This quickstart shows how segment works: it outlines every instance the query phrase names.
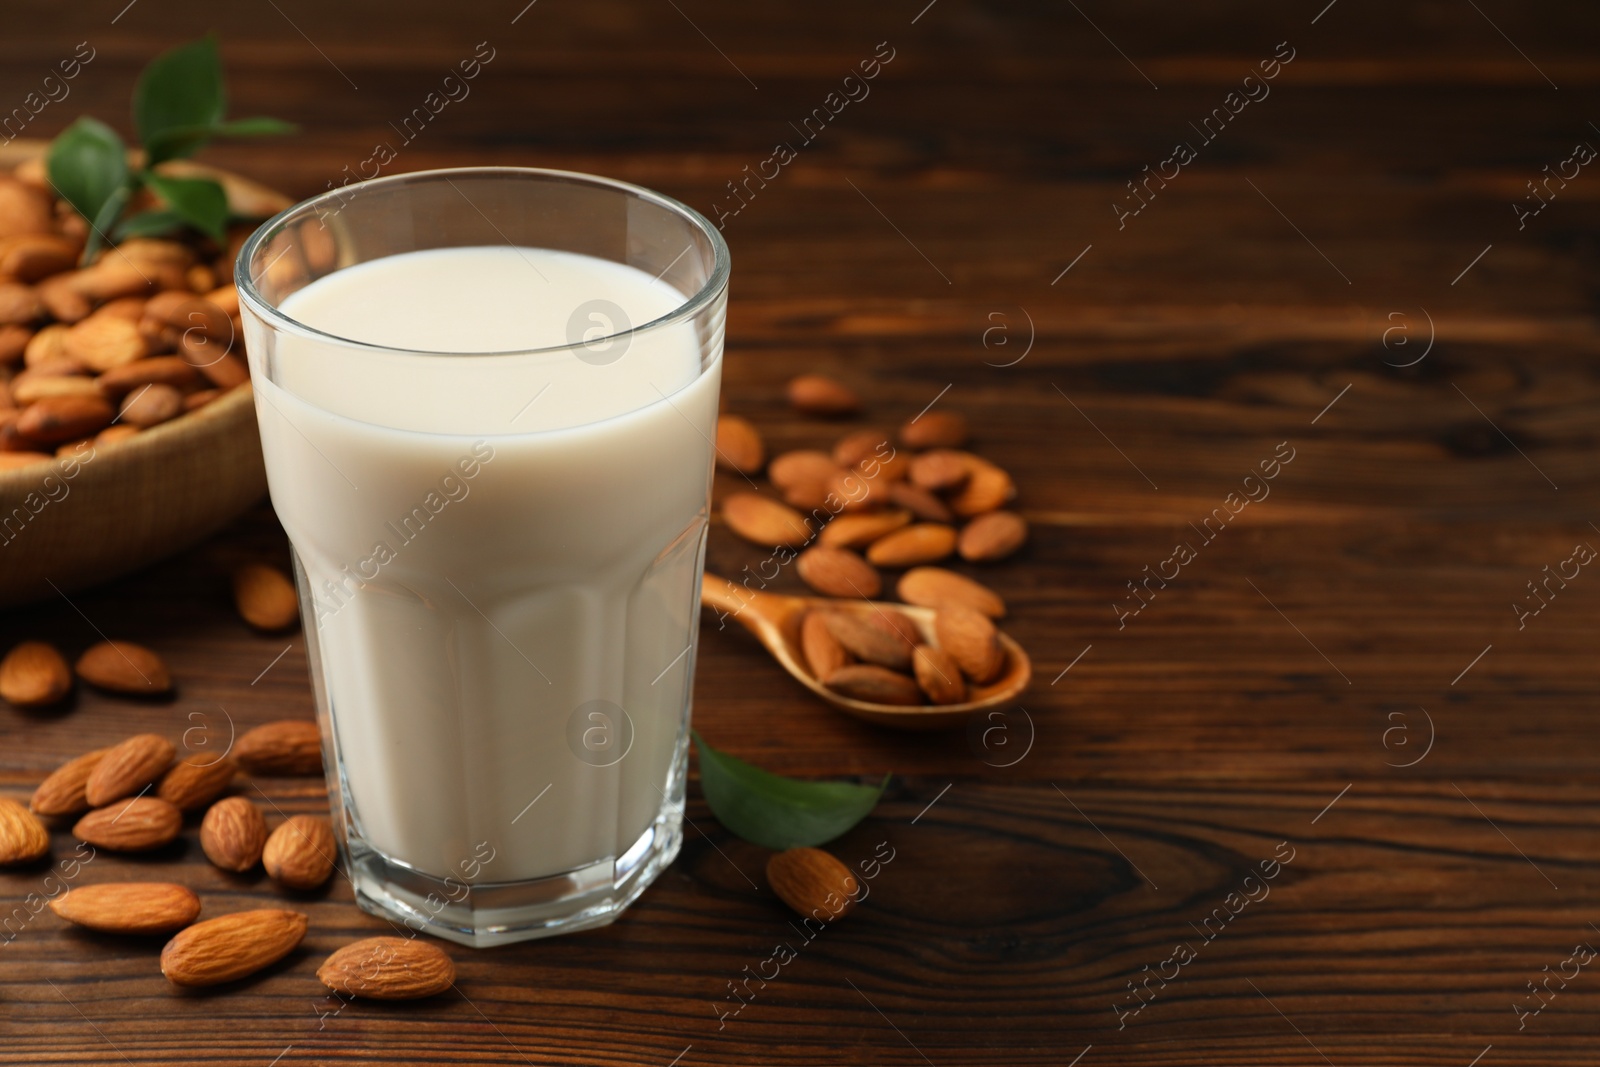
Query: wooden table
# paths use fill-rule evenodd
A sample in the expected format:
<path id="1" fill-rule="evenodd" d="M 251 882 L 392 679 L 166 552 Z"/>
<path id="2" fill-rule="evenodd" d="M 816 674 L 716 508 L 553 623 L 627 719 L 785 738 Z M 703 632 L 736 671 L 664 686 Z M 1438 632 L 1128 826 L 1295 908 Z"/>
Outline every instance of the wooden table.
<path id="1" fill-rule="evenodd" d="M 863 727 L 812 700 L 740 632 L 703 633 L 694 721 L 712 743 L 778 772 L 810 776 L 895 775 L 878 813 L 834 847 L 852 861 L 887 840 L 896 853 L 858 912 L 811 942 L 735 1016 L 728 987 L 798 935 L 761 877 L 765 854 L 720 830 L 694 789 L 684 854 L 621 922 L 595 933 L 455 956 L 461 993 L 416 1005 L 340 1004 L 313 977 L 326 951 L 384 926 L 353 908 L 346 882 L 301 902 L 313 919 L 305 949 L 257 979 L 211 995 L 177 995 L 157 973 L 155 946 L 75 933 L 46 913 L 0 951 L 0 1063 L 937 1064 L 1552 1064 L 1592 1057 L 1600 1027 L 1600 976 L 1570 964 L 1574 945 L 1600 943 L 1600 794 L 1593 759 L 1599 579 L 1582 570 L 1521 623 L 1513 607 L 1580 543 L 1598 545 L 1594 348 L 1600 179 L 1588 171 L 1529 194 L 1596 132 L 1596 15 L 1579 4 L 1529 12 L 1501 2 L 1051 6 L 946 0 L 778 7 L 693 0 L 529 4 L 42 4 L 8 7 L 0 40 L 0 108 L 8 109 L 86 38 L 97 58 L 27 132 L 49 136 L 81 110 L 121 121 L 135 71 L 155 50 L 215 25 L 225 43 L 236 114 L 273 113 L 304 124 L 293 141 L 216 147 L 207 158 L 309 196 L 390 142 L 396 171 L 487 162 L 591 170 L 655 186 L 710 214 L 785 141 L 798 154 L 724 222 L 734 258 L 725 395 L 781 448 L 827 444 L 840 430 L 786 412 L 781 385 L 801 369 L 836 373 L 872 398 L 862 422 L 894 424 L 931 404 L 971 416 L 981 450 L 1014 472 L 1034 535 L 1020 558 L 984 572 L 1013 606 L 1007 626 L 1036 656 L 1037 680 L 1017 708 L 971 732 L 915 737 Z M 214 541 L 112 587 L 5 616 L 3 641 L 41 635 L 78 650 L 103 632 L 149 643 L 168 656 L 181 686 L 175 702 L 136 705 L 84 693 L 66 714 L 6 713 L 0 782 L 21 795 L 62 758 L 137 730 L 212 731 L 311 712 L 303 640 L 254 636 L 231 613 L 224 575 L 239 559 L 287 557 L 284 539 L 266 506 Z M 93 880 L 173 870 L 220 912 L 279 897 L 265 881 L 228 879 L 207 864 L 189 841 L 147 860 L 96 859 Z M 406 144 L 395 129 L 481 40 L 495 53 L 477 80 Z M 1283 449 L 1294 459 L 1209 542 L 1192 529 Z M 863 60 L 893 51 L 862 98 L 796 132 Z M 1182 541 L 1196 553 L 1133 617 L 1129 587 Z M 320 784 L 269 783 L 282 812 L 321 810 Z M 710 566 L 726 574 L 760 555 L 717 528 Z M 0 877 L 8 902 L 37 889 L 40 870 Z"/>

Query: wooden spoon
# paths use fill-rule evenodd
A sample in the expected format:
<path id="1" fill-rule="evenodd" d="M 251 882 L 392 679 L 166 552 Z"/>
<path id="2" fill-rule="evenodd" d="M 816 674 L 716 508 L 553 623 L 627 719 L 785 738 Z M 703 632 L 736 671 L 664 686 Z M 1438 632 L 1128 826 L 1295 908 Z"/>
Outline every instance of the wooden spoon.
<path id="1" fill-rule="evenodd" d="M 933 623 L 936 612 L 930 608 L 859 600 L 788 596 L 742 589 L 708 572 L 702 580 L 702 605 L 726 613 L 752 632 L 791 675 L 822 699 L 850 715 L 876 724 L 905 729 L 934 729 L 955 726 L 967 720 L 973 712 L 1013 701 L 1026 687 L 1031 677 L 1031 661 L 1021 647 L 1003 632 L 997 635 L 1008 659 L 1005 672 L 996 682 L 971 690 L 969 700 L 960 704 L 906 706 L 877 704 L 854 699 L 827 688 L 808 671 L 801 648 L 800 629 L 804 614 L 813 609 L 869 615 L 894 611 L 911 620 L 926 643 L 935 644 Z"/>

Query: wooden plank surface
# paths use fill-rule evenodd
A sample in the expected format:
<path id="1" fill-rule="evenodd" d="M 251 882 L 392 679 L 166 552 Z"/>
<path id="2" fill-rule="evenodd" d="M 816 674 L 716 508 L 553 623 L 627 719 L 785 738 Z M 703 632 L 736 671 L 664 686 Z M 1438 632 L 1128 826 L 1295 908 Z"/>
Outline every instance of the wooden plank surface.
<path id="1" fill-rule="evenodd" d="M 1001 720 L 940 736 L 886 734 L 828 711 L 787 680 L 742 632 L 703 633 L 693 714 L 704 735 L 739 756 L 797 775 L 895 775 L 881 809 L 836 848 L 853 860 L 887 840 L 896 853 L 855 915 L 803 945 L 760 875 L 765 854 L 720 830 L 693 788 L 685 854 L 618 924 L 593 933 L 484 952 L 454 949 L 461 992 L 418 1005 L 338 1004 L 313 977 L 325 952 L 384 925 L 356 910 L 343 880 L 301 902 L 313 917 L 306 947 L 258 978 L 212 995 L 178 995 L 158 976 L 153 945 L 82 935 L 45 913 L 0 950 L 0 1063 L 955 1064 L 1544 1064 L 1591 1059 L 1600 1028 L 1600 979 L 1585 970 L 1536 999 L 1530 991 L 1600 933 L 1594 714 L 1600 580 L 1583 574 L 1521 630 L 1510 605 L 1579 541 L 1600 545 L 1594 353 L 1600 178 L 1585 169 L 1521 230 L 1511 205 L 1595 130 L 1599 13 L 1583 5 L 1429 4 L 1036 5 L 955 0 L 782 6 L 719 3 L 353 4 L 29 3 L 0 13 L 0 109 L 9 109 L 83 39 L 97 57 L 26 132 L 48 137 L 83 110 L 123 124 L 132 77 L 155 50 L 214 26 L 222 34 L 237 114 L 275 113 L 304 127 L 291 142 L 219 145 L 207 157 L 304 197 L 358 165 L 480 40 L 496 50 L 479 80 L 400 153 L 391 171 L 492 162 L 596 171 L 658 187 L 708 213 L 881 41 L 895 50 L 865 99 L 848 106 L 725 226 L 735 261 L 724 394 L 780 448 L 826 445 L 848 425 L 894 425 L 932 401 L 970 416 L 982 451 L 1014 472 L 1034 536 L 1019 558 L 984 572 L 1013 608 L 1006 626 L 1036 657 L 1035 685 Z M 283 535 L 266 505 L 208 544 L 110 587 L 0 617 L 0 641 L 42 636 L 78 650 L 106 631 L 160 648 L 180 682 L 173 702 L 132 704 L 83 693 L 66 713 L 1 715 L 0 787 L 21 795 L 62 758 L 141 729 L 201 739 L 311 709 L 303 638 L 252 635 L 231 613 L 225 575 L 240 559 L 286 559 Z M 1124 625 L 1113 605 L 1282 441 L 1295 453 L 1273 485 Z M 1112 207 L 1283 41 L 1296 58 L 1123 227 Z M 153 858 L 97 857 L 86 880 L 174 870 L 219 912 L 278 896 L 261 878 L 229 878 L 204 862 L 192 835 Z M 811 368 L 841 375 L 872 399 L 857 424 L 820 425 L 785 410 L 781 385 Z M 729 989 L 787 940 L 799 954 L 738 1011 Z M 283 780 L 264 793 L 284 813 L 320 810 L 320 786 Z M 731 574 L 760 556 L 716 527 L 709 567 Z M 44 868 L 0 875 L 8 910 L 40 887 Z M 1261 862 L 1293 855 L 1263 883 Z"/>

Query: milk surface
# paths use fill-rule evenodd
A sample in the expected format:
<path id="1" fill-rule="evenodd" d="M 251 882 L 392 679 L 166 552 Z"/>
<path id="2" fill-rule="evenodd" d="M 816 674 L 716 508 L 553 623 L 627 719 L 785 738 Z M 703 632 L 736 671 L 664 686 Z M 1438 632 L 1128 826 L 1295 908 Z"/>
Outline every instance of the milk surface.
<path id="1" fill-rule="evenodd" d="M 686 302 L 680 291 L 630 266 L 542 248 L 481 247 L 410 252 L 337 271 L 287 298 L 282 312 L 316 332 L 246 327 L 273 503 L 296 549 L 318 618 L 309 636 L 360 836 L 387 856 L 426 874 L 489 883 L 559 874 L 622 854 L 656 819 L 686 727 L 721 357 L 702 370 L 702 345 L 692 322 L 659 327 L 586 353 L 528 351 L 570 343 L 574 320 L 589 337 L 603 337 L 624 319 L 637 327 L 667 315 Z M 598 709 L 623 708 L 633 735 L 626 756 L 608 766 L 574 747 Z M 487 842 L 495 859 L 464 875 Z M 393 352 L 354 347 L 350 340 L 404 350 Z"/>

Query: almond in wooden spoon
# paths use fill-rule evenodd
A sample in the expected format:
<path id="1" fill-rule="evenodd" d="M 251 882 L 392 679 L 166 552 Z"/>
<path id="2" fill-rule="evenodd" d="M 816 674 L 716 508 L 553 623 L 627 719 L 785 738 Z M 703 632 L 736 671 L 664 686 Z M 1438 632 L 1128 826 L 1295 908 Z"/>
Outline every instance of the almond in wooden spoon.
<path id="1" fill-rule="evenodd" d="M 176 985 L 193 987 L 214 985 L 237 980 L 271 965 L 289 954 L 299 945 L 307 930 L 308 918 L 305 914 L 279 909 L 263 909 L 226 915 L 189 926 L 167 943 L 161 954 L 161 968 L 164 975 Z"/>
<path id="2" fill-rule="evenodd" d="M 911 665 L 912 642 L 901 632 L 884 620 L 869 614 L 837 612 L 825 615 L 824 619 L 829 632 L 849 652 L 867 662 L 898 670 L 908 670 Z"/>
<path id="3" fill-rule="evenodd" d="M 949 605 L 939 610 L 935 619 L 935 632 L 941 649 L 955 661 L 963 674 L 977 684 L 986 684 L 999 676 L 1005 668 L 1005 653 L 999 643 L 995 627 L 986 615 L 960 605 Z"/>
<path id="4" fill-rule="evenodd" d="M 385 936 L 369 938 L 347 945 L 333 953 L 317 971 L 318 980 L 336 993 L 349 997 L 357 996 L 383 1000 L 408 1000 L 432 996 L 451 988 L 457 971 L 450 957 L 437 944 L 419 939 Z"/>
<path id="5" fill-rule="evenodd" d="M 827 687 L 855 700 L 881 705 L 906 706 L 922 704 L 923 694 L 916 681 L 904 673 L 869 663 L 847 665 L 837 669 L 822 679 Z"/>
<path id="6" fill-rule="evenodd" d="M 191 924 L 201 912 L 201 902 L 193 891 L 183 885 L 155 882 L 102 883 L 76 887 L 50 902 L 50 907 L 60 918 L 83 927 L 105 933 L 140 935 L 168 934 Z"/>
<path id="7" fill-rule="evenodd" d="M 71 692 L 71 673 L 65 659 L 55 647 L 43 641 L 25 641 L 14 647 L 0 662 L 0 696 L 13 705 L 25 707 L 40 707 L 58 703 Z"/>
<path id="8" fill-rule="evenodd" d="M 913 655 L 913 669 L 916 682 L 931 703 L 944 705 L 959 704 L 967 699 L 967 688 L 959 664 L 947 651 L 928 645 L 917 645 Z"/>
<path id="9" fill-rule="evenodd" d="M 172 687 L 170 674 L 165 664 L 157 654 L 145 647 L 126 641 L 105 641 L 91 647 L 81 655 L 75 666 L 78 676 L 86 682 L 99 688 L 120 693 L 138 695 L 154 695 L 168 692 Z"/>
<path id="10" fill-rule="evenodd" d="M 813 676 L 820 680 L 826 678 L 839 668 L 854 662 L 854 658 L 833 636 L 827 626 L 826 613 L 819 610 L 811 610 L 804 616 L 801 626 L 801 646 L 806 665 Z"/>

